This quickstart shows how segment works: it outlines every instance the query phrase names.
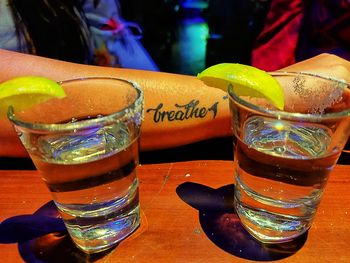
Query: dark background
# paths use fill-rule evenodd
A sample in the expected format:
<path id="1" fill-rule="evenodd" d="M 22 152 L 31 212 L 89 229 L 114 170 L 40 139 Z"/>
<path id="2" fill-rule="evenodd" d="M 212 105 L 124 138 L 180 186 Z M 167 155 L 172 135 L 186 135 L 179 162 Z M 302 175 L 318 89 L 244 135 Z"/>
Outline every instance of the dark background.
<path id="1" fill-rule="evenodd" d="M 206 38 L 194 40 L 192 44 L 194 49 L 204 45 L 206 50 L 204 56 L 205 65 L 196 70 L 222 62 L 233 62 L 245 64 L 250 64 L 250 55 L 253 43 L 259 33 L 262 29 L 263 23 L 270 5 L 270 0 L 175 0 L 120 0 L 121 8 L 121 13 L 125 20 L 136 22 L 140 25 L 143 31 L 143 37 L 141 41 L 159 67 L 161 71 L 176 73 L 188 74 L 192 75 L 197 73 L 185 66 L 181 66 L 181 63 L 187 65 L 186 60 L 191 58 L 182 57 L 181 61 L 179 61 L 179 56 L 174 52 L 174 48 L 179 42 L 186 41 L 181 33 L 188 27 L 195 27 L 197 22 L 200 31 L 200 26 L 207 25 L 209 31 Z"/>
<path id="2" fill-rule="evenodd" d="M 154 151 L 142 152 L 140 154 L 140 164 L 151 164 L 171 162 L 175 162 L 197 160 L 222 160 L 233 161 L 233 139 L 228 137 L 229 138 L 217 138 L 199 142 L 174 148 Z M 0 158 L 0 170 L 34 170 L 35 168 L 30 158 Z M 338 164 L 350 164 L 350 151 L 342 153 L 338 161 Z M 350 144 L 348 141 L 347 149 L 350 149 Z"/>

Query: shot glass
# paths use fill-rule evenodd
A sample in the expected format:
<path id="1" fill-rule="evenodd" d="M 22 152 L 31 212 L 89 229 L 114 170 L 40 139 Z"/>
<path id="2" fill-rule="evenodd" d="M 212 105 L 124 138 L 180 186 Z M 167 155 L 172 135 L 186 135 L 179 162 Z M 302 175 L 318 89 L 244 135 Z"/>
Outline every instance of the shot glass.
<path id="1" fill-rule="evenodd" d="M 136 170 L 138 163 L 139 137 L 143 113 L 143 94 L 140 88 L 134 83 L 125 80 L 114 78 L 92 77 L 59 82 L 68 96 L 62 99 L 53 99 L 26 110 L 20 111 L 10 108 L 7 116 L 13 124 L 22 142 L 34 163 L 41 177 L 46 184 L 51 194 L 71 238 L 78 248 L 89 254 L 99 252 L 108 249 L 131 234 L 140 224 L 138 181 Z"/>
<path id="2" fill-rule="evenodd" d="M 285 110 L 279 110 L 275 108 L 262 98 L 255 98 L 239 97 L 233 93 L 233 87 L 229 87 L 229 99 L 234 139 L 234 162 L 235 166 L 234 175 L 235 181 L 234 204 L 237 213 L 243 225 L 250 234 L 258 240 L 265 243 L 279 243 L 291 241 L 306 232 L 311 226 L 326 186 L 327 180 L 339 157 L 350 133 L 350 92 L 349 85 L 341 81 L 312 74 L 300 73 L 275 72 L 270 74 L 281 84 L 285 91 Z"/>

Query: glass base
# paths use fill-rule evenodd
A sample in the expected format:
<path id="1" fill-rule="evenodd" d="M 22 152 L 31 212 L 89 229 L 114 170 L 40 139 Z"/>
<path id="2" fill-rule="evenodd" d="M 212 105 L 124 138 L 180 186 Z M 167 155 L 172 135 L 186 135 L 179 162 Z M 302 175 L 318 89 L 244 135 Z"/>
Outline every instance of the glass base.
<path id="1" fill-rule="evenodd" d="M 113 247 L 130 235 L 139 227 L 140 223 L 140 209 L 138 205 L 136 208 L 128 212 L 128 214 L 120 216 L 115 220 L 110 219 L 105 222 L 100 224 L 93 227 L 85 226 L 85 228 L 83 229 L 76 226 L 66 224 L 69 233 L 73 241 L 78 248 L 84 252 L 89 254 L 101 252 L 109 249 Z"/>
<path id="2" fill-rule="evenodd" d="M 276 244 L 289 242 L 297 238 L 305 233 L 310 227 L 311 223 L 309 218 L 303 218 L 299 217 L 282 215 L 278 214 L 270 213 L 264 210 L 259 210 L 248 206 L 243 204 L 235 196 L 234 202 L 234 206 L 243 226 L 254 238 L 263 243 Z"/>

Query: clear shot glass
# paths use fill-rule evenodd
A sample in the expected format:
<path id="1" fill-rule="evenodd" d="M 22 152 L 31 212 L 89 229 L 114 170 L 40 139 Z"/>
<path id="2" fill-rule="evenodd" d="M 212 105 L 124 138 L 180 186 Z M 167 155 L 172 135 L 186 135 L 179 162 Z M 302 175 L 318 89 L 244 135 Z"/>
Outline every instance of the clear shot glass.
<path id="1" fill-rule="evenodd" d="M 53 99 L 23 111 L 17 111 L 13 108 L 9 109 L 8 116 L 35 165 L 41 178 L 46 184 L 52 195 L 54 201 L 72 239 L 76 246 L 87 253 L 96 253 L 110 248 L 131 234 L 140 225 L 140 211 L 137 173 L 140 129 L 143 113 L 143 92 L 136 84 L 125 80 L 114 78 L 93 77 L 69 80 L 60 82 L 67 95 L 62 99 Z"/>
<path id="2" fill-rule="evenodd" d="M 229 96 L 234 142 L 235 183 L 234 204 L 237 213 L 243 225 L 252 236 L 264 243 L 279 243 L 291 241 L 306 232 L 311 226 L 326 186 L 327 180 L 339 157 L 349 137 L 350 129 L 350 92 L 349 85 L 341 81 L 312 74 L 302 73 L 275 72 L 270 74 L 279 81 L 285 91 L 285 110 L 279 110 L 275 108 L 262 98 L 237 97 L 234 93 L 232 87 L 229 87 Z"/>

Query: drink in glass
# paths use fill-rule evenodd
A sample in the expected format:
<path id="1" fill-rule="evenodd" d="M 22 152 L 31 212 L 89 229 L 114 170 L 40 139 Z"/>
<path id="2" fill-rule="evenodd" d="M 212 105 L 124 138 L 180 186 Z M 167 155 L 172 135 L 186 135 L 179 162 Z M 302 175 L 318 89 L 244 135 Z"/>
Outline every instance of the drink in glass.
<path id="1" fill-rule="evenodd" d="M 294 73 L 277 73 L 271 73 L 280 83 L 285 90 L 285 107 L 284 111 L 276 109 L 263 99 L 252 99 L 239 97 L 233 93 L 232 87 L 229 88 L 230 106 L 235 146 L 234 158 L 235 168 L 235 183 L 234 204 L 238 215 L 244 227 L 257 239 L 266 243 L 278 243 L 290 241 L 304 233 L 310 228 L 325 189 L 328 178 L 349 136 L 350 130 L 350 92 L 349 85 L 340 81 L 310 74 Z"/>
<path id="2" fill-rule="evenodd" d="M 64 81 L 60 83 L 67 95 L 62 99 L 53 99 L 23 111 L 9 110 L 8 116 L 15 126 L 21 140 L 32 159 L 39 173 L 51 192 L 53 199 L 73 241 L 80 249 L 88 253 L 93 253 L 108 249 L 132 233 L 140 224 L 138 184 L 136 169 L 138 162 L 138 145 L 143 109 L 143 93 L 137 85 L 128 81 L 114 78 L 97 78 L 97 77 Z"/>

